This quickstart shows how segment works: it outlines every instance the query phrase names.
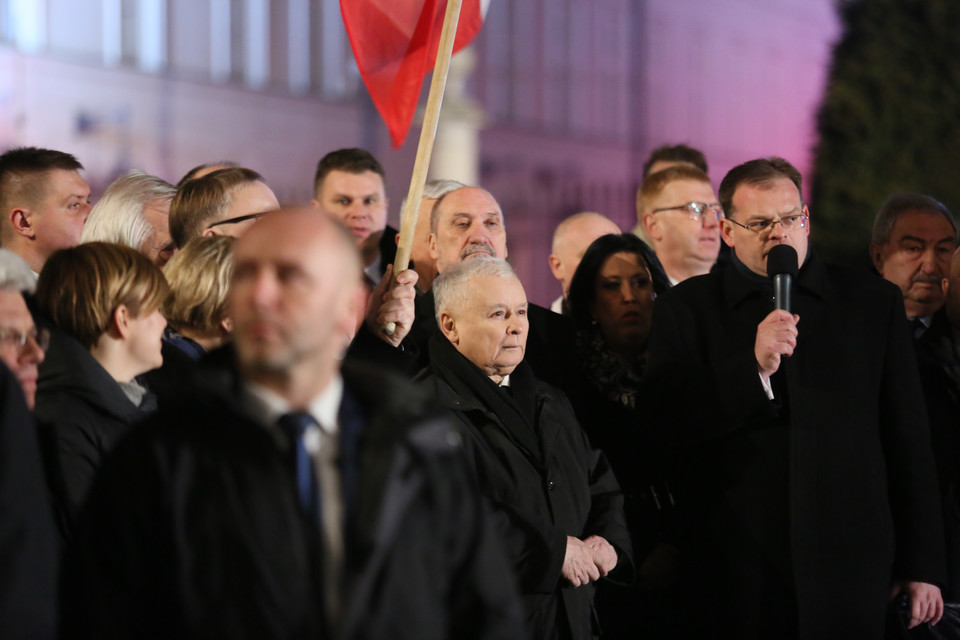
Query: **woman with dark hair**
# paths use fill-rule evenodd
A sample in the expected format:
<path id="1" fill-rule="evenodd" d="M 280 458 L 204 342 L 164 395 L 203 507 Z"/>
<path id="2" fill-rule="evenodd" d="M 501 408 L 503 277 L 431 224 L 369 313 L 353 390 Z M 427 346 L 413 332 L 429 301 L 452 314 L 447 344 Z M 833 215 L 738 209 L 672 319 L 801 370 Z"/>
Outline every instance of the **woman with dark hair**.
<path id="1" fill-rule="evenodd" d="M 35 412 L 41 435 L 51 488 L 63 531 L 66 536 L 105 454 L 128 428 L 157 408 L 154 397 L 136 378 L 162 364 L 161 335 L 167 323 L 158 310 L 167 293 L 167 284 L 159 268 L 136 250 L 116 244 L 93 242 L 55 252 L 46 263 L 37 282 L 36 299 L 40 311 L 58 327 L 40 371 Z"/>
<path id="2" fill-rule="evenodd" d="M 661 625 L 669 629 L 669 620 L 659 621 L 665 614 L 664 588 L 669 585 L 677 557 L 674 547 L 665 544 L 667 524 L 674 504 L 668 481 L 663 481 L 663 456 L 643 415 L 646 403 L 641 385 L 656 293 L 670 286 L 652 250 L 634 234 L 603 235 L 588 247 L 572 279 L 568 298 L 577 333 L 577 346 L 584 374 L 581 421 L 593 445 L 604 451 L 625 493 L 625 510 L 639 570 L 637 584 L 630 590 L 602 584 L 597 603 L 606 638 L 656 637 Z"/>

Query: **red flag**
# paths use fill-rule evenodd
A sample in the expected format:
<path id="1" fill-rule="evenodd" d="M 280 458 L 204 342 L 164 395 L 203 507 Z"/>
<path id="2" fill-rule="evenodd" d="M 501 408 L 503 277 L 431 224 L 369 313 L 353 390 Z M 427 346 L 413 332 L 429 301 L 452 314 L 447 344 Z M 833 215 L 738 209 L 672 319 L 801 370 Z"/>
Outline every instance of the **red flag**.
<path id="1" fill-rule="evenodd" d="M 415 112 L 424 77 L 435 65 L 447 0 L 339 0 L 346 29 L 361 75 L 374 103 L 389 129 L 394 148 L 401 146 L 406 137 Z M 454 53 L 469 45 L 482 26 L 480 0 L 463 0 L 456 38 L 454 44 Z"/>

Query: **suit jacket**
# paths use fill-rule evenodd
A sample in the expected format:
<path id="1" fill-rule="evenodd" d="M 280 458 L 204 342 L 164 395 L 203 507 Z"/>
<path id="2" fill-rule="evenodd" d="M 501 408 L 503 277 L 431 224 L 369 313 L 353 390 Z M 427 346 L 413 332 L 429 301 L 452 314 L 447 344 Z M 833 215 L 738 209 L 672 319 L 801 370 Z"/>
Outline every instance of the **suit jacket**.
<path id="1" fill-rule="evenodd" d="M 365 412 L 355 455 L 341 449 L 357 468 L 356 502 L 347 509 L 355 514 L 347 543 L 340 634 L 324 628 L 320 529 L 301 515 L 290 470 L 272 435 L 243 412 L 237 374 L 231 369 L 202 369 L 204 385 L 177 411 L 164 410 L 129 434 L 103 467 L 68 553 L 64 574 L 64 630 L 69 637 L 144 638 L 517 638 L 519 625 L 515 586 L 474 490 L 464 475 L 455 437 L 447 423 L 432 417 L 422 396 L 373 371 L 344 366 L 345 390 Z"/>
<path id="2" fill-rule="evenodd" d="M 761 388 L 754 351 L 757 324 L 773 309 L 771 292 L 750 282 L 735 264 L 719 272 L 687 280 L 664 294 L 656 305 L 646 378 L 660 402 L 652 410 L 688 465 L 677 471 L 687 479 L 677 490 L 678 502 L 692 512 L 685 553 L 696 561 L 689 578 L 714 587 L 710 601 L 731 609 L 715 613 L 735 628 L 750 621 L 736 620 L 738 590 L 732 586 L 748 584 L 759 560 L 753 542 L 767 535 L 784 550 L 794 597 L 800 638 L 876 638 L 882 635 L 884 609 L 891 580 L 904 579 L 943 583 L 943 539 L 927 419 L 900 292 L 875 276 L 825 264 L 811 252 L 794 284 L 794 310 L 799 316 L 797 348 L 773 378 L 778 400 L 770 402 Z M 782 473 L 782 482 L 759 486 L 746 470 L 763 467 L 772 478 Z M 782 517 L 782 529 L 771 534 L 771 518 Z M 775 514 L 756 508 L 773 504 Z"/>

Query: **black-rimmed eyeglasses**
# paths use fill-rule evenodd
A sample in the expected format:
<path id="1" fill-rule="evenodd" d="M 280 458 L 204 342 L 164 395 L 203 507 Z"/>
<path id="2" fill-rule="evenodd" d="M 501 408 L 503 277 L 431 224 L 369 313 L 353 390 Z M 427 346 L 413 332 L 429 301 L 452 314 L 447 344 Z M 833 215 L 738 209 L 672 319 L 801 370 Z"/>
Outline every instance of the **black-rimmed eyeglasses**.
<path id="1" fill-rule="evenodd" d="M 234 224 L 250 220 L 254 220 L 264 216 L 268 212 L 260 212 L 226 219 L 209 224 L 206 229 L 209 229 L 221 225 L 230 224 Z"/>
<path id="2" fill-rule="evenodd" d="M 718 220 L 724 217 L 724 213 L 719 203 L 706 203 L 693 201 L 679 205 L 654 209 L 651 213 L 674 210 L 684 210 L 691 219 L 698 222 L 702 221 L 708 211 L 714 215 Z"/>
<path id="3" fill-rule="evenodd" d="M 763 234 L 771 232 L 774 226 L 779 223 L 786 233 L 798 228 L 804 228 L 807 223 L 808 215 L 800 213 L 773 219 L 759 220 L 752 221 L 746 224 L 742 224 L 732 219 L 726 219 L 730 222 L 749 231 L 759 234 Z"/>

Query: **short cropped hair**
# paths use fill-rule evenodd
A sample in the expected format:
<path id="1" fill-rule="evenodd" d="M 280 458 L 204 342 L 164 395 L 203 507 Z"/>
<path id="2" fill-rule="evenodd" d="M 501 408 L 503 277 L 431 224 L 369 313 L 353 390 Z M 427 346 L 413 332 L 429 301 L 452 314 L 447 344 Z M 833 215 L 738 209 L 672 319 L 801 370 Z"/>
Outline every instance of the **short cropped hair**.
<path id="1" fill-rule="evenodd" d="M 871 244 L 884 245 L 889 241 L 896 223 L 900 216 L 909 211 L 918 211 L 941 215 L 950 224 L 956 239 L 957 229 L 955 218 L 948 208 L 940 202 L 927 195 L 912 193 L 898 193 L 890 196 L 881 207 L 875 218 L 872 233 Z"/>
<path id="2" fill-rule="evenodd" d="M 517 278 L 511 266 L 505 260 L 484 255 L 479 255 L 471 259 L 452 265 L 436 278 L 431 289 L 434 296 L 435 310 L 435 315 L 439 324 L 441 312 L 451 308 L 459 308 L 468 298 L 466 286 L 471 279 L 479 277 L 491 276 L 503 279 Z"/>
<path id="3" fill-rule="evenodd" d="M 114 311 L 121 305 L 126 306 L 132 316 L 137 318 L 157 310 L 166 296 L 168 287 L 161 270 L 138 251 L 122 245 L 99 242 L 92 242 L 54 252 L 45 264 L 37 283 L 36 300 L 39 307 L 57 326 L 80 341 L 85 348 L 90 350 L 109 329 Z"/>
<path id="4" fill-rule="evenodd" d="M 203 232 L 210 224 L 219 220 L 230 205 L 233 194 L 240 186 L 257 181 L 265 182 L 260 174 L 248 168 L 234 167 L 215 171 L 200 178 L 187 181 L 178 190 L 171 203 L 169 215 L 169 224 L 171 237 L 178 248 L 183 248 L 191 239 L 201 236 Z"/>
<path id="5" fill-rule="evenodd" d="M 8 151 L 0 155 L 0 210 L 5 213 L 18 206 L 34 206 L 43 198 L 47 173 L 54 170 L 77 171 L 82 170 L 83 166 L 73 155 L 59 151 L 34 147 L 20 147 Z M 5 230 L 7 225 L 1 225 Z"/>
<path id="6" fill-rule="evenodd" d="M 670 183 L 681 180 L 690 180 L 710 184 L 710 180 L 706 173 L 695 167 L 687 165 L 677 165 L 655 173 L 644 179 L 637 191 L 637 214 L 639 219 L 649 206 L 650 200 L 654 198 Z"/>
<path id="7" fill-rule="evenodd" d="M 762 189 L 770 187 L 775 181 L 786 178 L 790 180 L 795 185 L 800 196 L 800 202 L 803 207 L 802 192 L 802 177 L 799 171 L 790 163 L 781 157 L 773 156 L 766 158 L 760 158 L 743 163 L 735 167 L 728 172 L 721 183 L 718 194 L 719 201 L 726 217 L 732 218 L 736 212 L 733 207 L 732 200 L 737 188 L 742 185 L 751 185 Z"/>
<path id="8" fill-rule="evenodd" d="M 177 190 L 187 182 L 194 179 L 198 173 L 211 167 L 234 168 L 241 166 L 234 161 L 224 160 L 219 161 L 201 164 L 192 168 L 180 179 L 176 185 Z"/>
<path id="9" fill-rule="evenodd" d="M 193 239 L 164 266 L 163 271 L 169 284 L 170 290 L 162 306 L 162 312 L 171 327 L 181 333 L 185 330 L 204 336 L 219 333 L 221 320 L 226 316 L 226 305 L 233 268 L 233 248 L 235 239 L 228 236 L 208 236 Z"/>
<path id="10" fill-rule="evenodd" d="M 176 190 L 172 185 L 160 178 L 138 170 L 134 170 L 110 184 L 98 202 L 91 210 L 83 229 L 80 242 L 102 241 L 124 245 L 142 252 L 152 230 L 144 215 L 144 211 L 149 203 L 159 200 L 169 202 L 176 195 Z"/>
<path id="11" fill-rule="evenodd" d="M 385 173 L 381 165 L 373 155 L 364 149 L 354 148 L 346 148 L 333 151 L 327 154 L 319 161 L 314 178 L 314 194 L 319 194 L 322 183 L 328 174 L 335 170 L 353 174 L 359 174 L 371 171 L 377 174 L 385 181 Z"/>
<path id="12" fill-rule="evenodd" d="M 0 249 L 0 290 L 14 290 L 23 293 L 32 294 L 36 287 L 36 279 L 27 263 L 17 254 L 7 249 Z"/>
<path id="13" fill-rule="evenodd" d="M 700 169 L 704 174 L 708 174 L 708 167 L 706 159 L 703 153 L 699 150 L 684 144 L 679 144 L 675 145 L 663 145 L 653 150 L 642 168 L 644 180 L 650 175 L 650 168 L 658 161 L 686 163 Z"/>

